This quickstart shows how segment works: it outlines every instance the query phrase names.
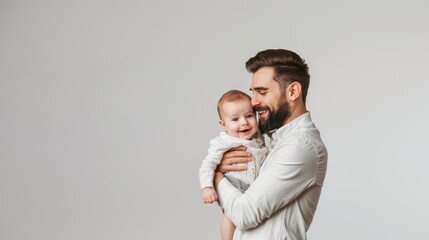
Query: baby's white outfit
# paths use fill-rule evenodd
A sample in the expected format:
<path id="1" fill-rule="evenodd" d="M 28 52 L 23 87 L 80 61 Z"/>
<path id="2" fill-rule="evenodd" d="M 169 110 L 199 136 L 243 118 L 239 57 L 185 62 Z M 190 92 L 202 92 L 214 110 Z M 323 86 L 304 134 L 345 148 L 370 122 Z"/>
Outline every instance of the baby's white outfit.
<path id="1" fill-rule="evenodd" d="M 260 168 L 267 154 L 267 150 L 262 139 L 258 138 L 248 140 L 235 137 L 229 135 L 225 132 L 221 132 L 220 135 L 211 140 L 209 144 L 208 154 L 202 162 L 202 166 L 199 170 L 199 174 L 201 189 L 208 187 L 213 187 L 213 181 L 215 169 L 220 162 L 225 152 L 231 148 L 243 145 L 246 146 L 248 152 L 252 154 L 251 162 L 239 164 L 242 165 L 247 165 L 247 171 L 238 171 L 225 173 L 225 176 L 232 184 L 243 192 L 247 189 L 257 176 Z"/>

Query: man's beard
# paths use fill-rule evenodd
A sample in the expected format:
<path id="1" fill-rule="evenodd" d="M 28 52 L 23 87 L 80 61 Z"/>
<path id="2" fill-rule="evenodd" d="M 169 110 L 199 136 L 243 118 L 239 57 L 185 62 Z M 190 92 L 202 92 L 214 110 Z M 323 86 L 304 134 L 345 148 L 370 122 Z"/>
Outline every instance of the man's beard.
<path id="1" fill-rule="evenodd" d="M 290 116 L 291 114 L 290 107 L 287 101 L 282 101 L 279 105 L 278 109 L 277 111 L 273 111 L 267 107 L 256 107 L 255 109 L 256 111 L 263 110 L 267 110 L 270 112 L 269 113 L 266 120 L 259 119 L 259 129 L 262 134 L 268 133 L 273 130 L 280 128 L 283 124 Z"/>

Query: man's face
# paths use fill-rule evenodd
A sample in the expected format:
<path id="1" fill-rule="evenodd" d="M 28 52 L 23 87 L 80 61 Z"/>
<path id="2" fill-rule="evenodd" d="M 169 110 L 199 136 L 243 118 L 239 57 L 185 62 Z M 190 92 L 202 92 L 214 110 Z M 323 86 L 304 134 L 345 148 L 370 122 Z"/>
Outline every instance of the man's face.
<path id="1" fill-rule="evenodd" d="M 291 113 L 289 105 L 286 99 L 285 91 L 281 91 L 281 87 L 279 83 L 274 80 L 274 67 L 265 67 L 261 68 L 253 74 L 251 89 L 249 89 L 253 92 L 252 101 L 252 105 L 259 115 L 259 128 L 262 134 L 283 126 L 284 122 L 289 118 Z"/>

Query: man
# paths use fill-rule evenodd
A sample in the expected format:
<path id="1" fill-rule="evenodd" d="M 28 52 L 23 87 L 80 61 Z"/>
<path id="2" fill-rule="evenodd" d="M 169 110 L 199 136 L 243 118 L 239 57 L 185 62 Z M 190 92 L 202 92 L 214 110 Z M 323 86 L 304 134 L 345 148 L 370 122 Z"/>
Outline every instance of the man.
<path id="1" fill-rule="evenodd" d="M 292 51 L 279 49 L 261 51 L 254 57 L 247 60 L 246 67 L 253 75 L 250 89 L 253 93 L 252 104 L 259 116 L 259 130 L 271 140 L 268 146 L 269 152 L 260 170 L 259 176 L 246 192 L 242 193 L 230 184 L 223 174 L 229 171 L 241 171 L 243 167 L 232 164 L 249 161 L 250 154 L 242 148 L 235 149 L 225 154 L 215 176 L 214 183 L 225 212 L 237 227 L 233 239 L 290 239 L 295 240 L 306 239 L 306 233 L 312 221 L 317 205 L 325 176 L 327 164 L 327 151 L 313 122 L 305 104 L 310 78 L 307 65 L 301 57 Z"/>

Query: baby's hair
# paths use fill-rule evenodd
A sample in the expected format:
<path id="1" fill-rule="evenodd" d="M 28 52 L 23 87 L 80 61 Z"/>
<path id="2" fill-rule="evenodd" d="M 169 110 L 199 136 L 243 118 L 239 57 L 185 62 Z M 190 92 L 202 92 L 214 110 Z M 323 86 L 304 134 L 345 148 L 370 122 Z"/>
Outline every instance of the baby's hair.
<path id="1" fill-rule="evenodd" d="M 231 90 L 222 95 L 222 96 L 219 100 L 217 105 L 217 109 L 220 120 L 221 118 L 222 120 L 220 110 L 224 102 L 236 102 L 244 99 L 249 100 L 251 100 L 251 97 L 245 93 L 241 91 L 237 90 Z"/>

